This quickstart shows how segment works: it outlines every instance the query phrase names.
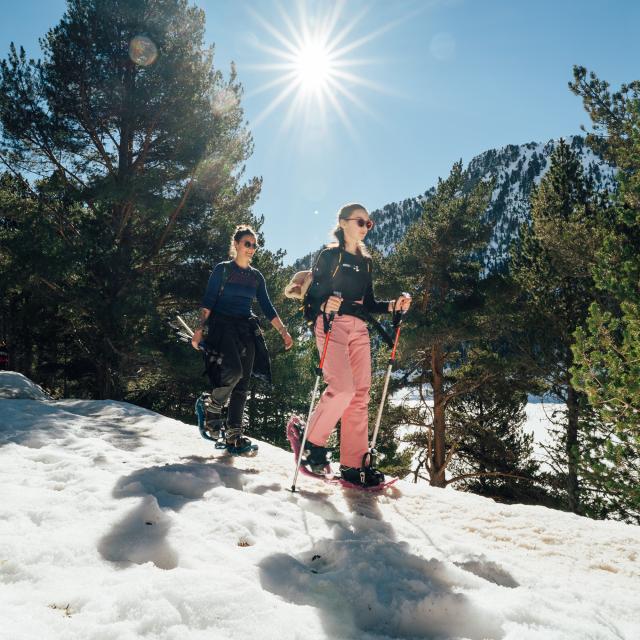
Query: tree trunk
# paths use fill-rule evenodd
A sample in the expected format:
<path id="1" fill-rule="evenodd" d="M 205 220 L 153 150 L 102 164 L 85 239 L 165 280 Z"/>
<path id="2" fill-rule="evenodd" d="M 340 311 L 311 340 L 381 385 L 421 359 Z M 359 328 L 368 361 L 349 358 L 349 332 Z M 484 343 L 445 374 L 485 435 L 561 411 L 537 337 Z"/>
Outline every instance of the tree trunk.
<path id="1" fill-rule="evenodd" d="M 24 347 L 24 355 L 22 367 L 22 371 L 27 378 L 33 378 L 33 368 L 34 364 L 33 359 L 34 343 L 32 334 L 24 318 L 23 319 L 22 339 Z"/>
<path id="2" fill-rule="evenodd" d="M 108 399 L 110 395 L 109 391 L 110 391 L 109 379 L 108 364 L 102 359 L 96 362 L 96 389 L 97 395 L 100 400 Z"/>
<path id="3" fill-rule="evenodd" d="M 567 396 L 568 420 L 566 438 L 566 452 L 568 465 L 567 488 L 568 505 L 570 510 L 575 513 L 580 513 L 578 470 L 579 457 L 578 444 L 579 399 L 576 390 L 569 384 Z"/>
<path id="4" fill-rule="evenodd" d="M 444 488 L 446 486 L 445 473 L 445 461 L 446 457 L 445 440 L 446 429 L 445 420 L 445 400 L 443 371 L 444 359 L 441 345 L 437 343 L 432 347 L 431 354 L 431 364 L 433 379 L 434 414 L 433 423 L 434 442 L 433 447 L 432 471 L 430 475 L 430 485 Z"/>

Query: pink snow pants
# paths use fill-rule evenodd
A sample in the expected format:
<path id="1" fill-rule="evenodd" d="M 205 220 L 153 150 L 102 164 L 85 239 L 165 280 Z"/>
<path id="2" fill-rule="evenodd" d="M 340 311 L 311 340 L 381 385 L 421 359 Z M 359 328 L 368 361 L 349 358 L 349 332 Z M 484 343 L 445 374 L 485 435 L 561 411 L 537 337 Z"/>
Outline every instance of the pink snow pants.
<path id="1" fill-rule="evenodd" d="M 370 340 L 367 325 L 363 320 L 349 315 L 335 316 L 323 369 L 323 377 L 328 386 L 323 393 L 309 421 L 308 439 L 313 444 L 324 446 L 341 417 L 340 454 L 340 464 L 352 467 L 361 467 L 364 454 L 368 451 L 368 409 L 371 372 Z M 321 355 L 325 337 L 322 316 L 318 316 L 315 327 L 316 344 Z"/>

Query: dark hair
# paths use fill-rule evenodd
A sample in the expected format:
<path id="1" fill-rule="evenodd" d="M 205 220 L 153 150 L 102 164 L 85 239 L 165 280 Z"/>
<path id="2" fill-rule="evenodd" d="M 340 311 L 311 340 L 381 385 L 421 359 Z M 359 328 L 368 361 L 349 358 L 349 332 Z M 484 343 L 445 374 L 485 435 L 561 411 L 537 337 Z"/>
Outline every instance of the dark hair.
<path id="1" fill-rule="evenodd" d="M 237 254 L 236 249 L 234 243 L 240 241 L 244 236 L 249 235 L 254 236 L 252 237 L 257 238 L 257 234 L 250 225 L 241 224 L 237 226 L 231 238 L 229 253 L 230 258 L 233 259 L 235 258 Z"/>
<path id="2" fill-rule="evenodd" d="M 363 210 L 369 215 L 366 207 L 358 203 L 350 203 L 342 206 L 339 211 L 337 217 L 337 224 L 332 233 L 338 243 L 333 243 L 327 246 L 334 247 L 338 246 L 343 250 L 345 246 L 345 238 L 344 231 L 339 223 L 340 220 L 349 219 L 354 211 L 359 210 Z M 370 257 L 370 255 L 366 248 L 364 242 L 358 242 L 358 250 L 362 256 Z"/>

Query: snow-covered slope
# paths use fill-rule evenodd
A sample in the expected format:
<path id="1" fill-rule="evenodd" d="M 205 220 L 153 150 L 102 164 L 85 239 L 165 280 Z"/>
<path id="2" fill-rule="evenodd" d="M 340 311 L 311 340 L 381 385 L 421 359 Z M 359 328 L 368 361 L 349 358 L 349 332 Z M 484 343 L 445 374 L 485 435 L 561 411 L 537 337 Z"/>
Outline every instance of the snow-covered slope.
<path id="1" fill-rule="evenodd" d="M 301 477 L 298 494 L 290 494 L 292 455 L 263 443 L 257 459 L 231 458 L 198 437 L 196 428 L 125 403 L 69 400 L 2 399 L 0 409 L 0 639 L 126 640 L 144 638 L 175 640 L 260 638 L 266 639 L 501 638 L 513 640 L 594 639 L 633 639 L 639 638 L 640 528 L 613 522 L 599 522 L 539 507 L 501 505 L 477 496 L 400 482 L 381 496 L 333 487 Z"/>

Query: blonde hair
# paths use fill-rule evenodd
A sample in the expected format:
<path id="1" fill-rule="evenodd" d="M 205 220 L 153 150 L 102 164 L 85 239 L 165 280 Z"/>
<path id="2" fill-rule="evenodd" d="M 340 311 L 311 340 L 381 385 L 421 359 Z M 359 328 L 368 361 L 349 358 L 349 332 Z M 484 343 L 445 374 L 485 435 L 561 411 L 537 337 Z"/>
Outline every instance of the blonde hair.
<path id="1" fill-rule="evenodd" d="M 367 208 L 358 203 L 350 203 L 342 206 L 338 212 L 336 226 L 332 231 L 333 236 L 336 238 L 337 242 L 326 245 L 329 247 L 339 247 L 344 250 L 345 244 L 345 237 L 343 228 L 340 225 L 340 220 L 345 220 L 350 218 L 352 213 L 357 210 L 363 210 L 369 215 Z M 365 257 L 371 257 L 363 241 L 358 241 L 357 247 L 360 254 Z"/>
<path id="2" fill-rule="evenodd" d="M 257 234 L 250 225 L 242 224 L 236 227 L 234 232 L 231 238 L 229 250 L 229 256 L 231 259 L 235 259 L 237 255 L 237 252 L 235 247 L 235 243 L 242 239 L 246 235 L 250 235 L 257 239 Z"/>

